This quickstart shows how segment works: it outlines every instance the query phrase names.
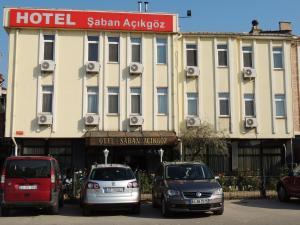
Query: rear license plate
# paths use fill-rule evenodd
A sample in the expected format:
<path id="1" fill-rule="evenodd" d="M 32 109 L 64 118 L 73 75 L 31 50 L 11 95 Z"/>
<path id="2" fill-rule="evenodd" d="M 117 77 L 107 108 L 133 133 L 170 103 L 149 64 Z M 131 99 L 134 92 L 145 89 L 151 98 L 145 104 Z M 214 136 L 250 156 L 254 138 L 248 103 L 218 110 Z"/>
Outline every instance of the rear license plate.
<path id="1" fill-rule="evenodd" d="M 20 185 L 19 188 L 19 190 L 36 190 L 37 189 L 37 185 Z"/>
<path id="2" fill-rule="evenodd" d="M 111 193 L 122 192 L 125 190 L 123 188 L 119 187 L 109 187 L 105 188 L 105 193 Z"/>
<path id="3" fill-rule="evenodd" d="M 191 202 L 191 204 L 207 204 L 208 203 L 208 199 L 192 199 Z"/>

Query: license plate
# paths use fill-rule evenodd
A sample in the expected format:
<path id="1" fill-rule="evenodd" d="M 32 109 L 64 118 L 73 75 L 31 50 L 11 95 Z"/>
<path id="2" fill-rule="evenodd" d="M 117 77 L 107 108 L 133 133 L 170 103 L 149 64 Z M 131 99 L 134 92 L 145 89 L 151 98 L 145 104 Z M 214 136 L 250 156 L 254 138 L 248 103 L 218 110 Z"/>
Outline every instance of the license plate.
<path id="1" fill-rule="evenodd" d="M 19 190 L 36 190 L 37 189 L 37 185 L 20 185 L 19 188 Z"/>
<path id="2" fill-rule="evenodd" d="M 192 199 L 191 202 L 191 204 L 207 204 L 208 203 L 208 199 Z"/>
<path id="3" fill-rule="evenodd" d="M 107 187 L 109 188 L 105 188 L 105 192 L 107 193 L 111 193 L 122 192 L 124 191 L 124 189 L 119 187 Z"/>

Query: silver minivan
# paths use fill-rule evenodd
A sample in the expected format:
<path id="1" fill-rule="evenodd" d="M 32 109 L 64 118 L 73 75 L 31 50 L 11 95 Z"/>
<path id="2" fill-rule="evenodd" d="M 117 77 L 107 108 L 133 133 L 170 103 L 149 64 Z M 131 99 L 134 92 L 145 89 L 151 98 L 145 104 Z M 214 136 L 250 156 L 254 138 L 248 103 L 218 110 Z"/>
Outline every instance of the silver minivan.
<path id="1" fill-rule="evenodd" d="M 94 210 L 105 210 L 110 209 L 114 210 L 129 209 L 133 213 L 139 214 L 140 210 L 140 192 L 138 183 L 136 178 L 133 172 L 130 167 L 126 165 L 116 164 L 98 164 L 92 166 L 91 170 L 86 179 L 82 187 L 81 194 L 81 205 L 83 209 L 83 215 L 88 216 Z"/>

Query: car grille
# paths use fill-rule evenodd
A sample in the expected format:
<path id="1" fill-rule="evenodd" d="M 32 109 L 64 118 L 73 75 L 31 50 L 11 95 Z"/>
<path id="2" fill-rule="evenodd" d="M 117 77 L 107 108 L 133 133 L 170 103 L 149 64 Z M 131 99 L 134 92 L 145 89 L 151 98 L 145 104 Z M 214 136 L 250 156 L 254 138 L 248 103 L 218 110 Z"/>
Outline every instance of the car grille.
<path id="1" fill-rule="evenodd" d="M 193 205 L 190 205 L 188 206 L 189 210 L 208 210 L 212 207 L 211 206 L 210 204 L 197 204 Z"/>
<path id="2" fill-rule="evenodd" d="M 207 198 L 211 197 L 212 193 L 206 192 L 201 192 L 201 196 L 199 197 L 197 196 L 197 192 L 183 192 L 184 197 L 187 198 Z"/>

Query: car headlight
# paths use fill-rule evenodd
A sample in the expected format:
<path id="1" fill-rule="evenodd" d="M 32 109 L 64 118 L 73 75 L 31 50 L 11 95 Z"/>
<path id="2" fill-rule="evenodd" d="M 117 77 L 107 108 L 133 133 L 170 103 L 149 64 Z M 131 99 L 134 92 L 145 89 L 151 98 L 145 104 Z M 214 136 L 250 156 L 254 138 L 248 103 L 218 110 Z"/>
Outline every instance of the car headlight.
<path id="1" fill-rule="evenodd" d="M 223 189 L 221 188 L 216 189 L 213 193 L 213 195 L 222 195 L 223 193 Z"/>
<path id="2" fill-rule="evenodd" d="M 175 196 L 179 196 L 180 194 L 181 193 L 177 190 L 170 189 L 168 190 L 167 191 L 167 195 L 171 197 Z"/>

